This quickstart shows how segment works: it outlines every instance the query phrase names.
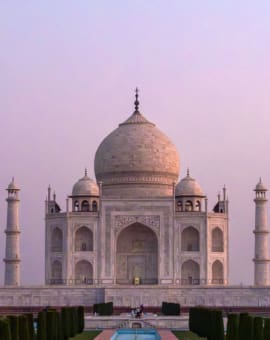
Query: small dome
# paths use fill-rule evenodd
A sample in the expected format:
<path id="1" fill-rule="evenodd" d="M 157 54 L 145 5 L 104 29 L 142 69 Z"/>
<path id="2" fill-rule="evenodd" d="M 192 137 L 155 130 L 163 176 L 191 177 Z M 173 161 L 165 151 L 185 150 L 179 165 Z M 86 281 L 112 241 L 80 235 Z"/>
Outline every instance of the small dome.
<path id="1" fill-rule="evenodd" d="M 85 176 L 77 181 L 74 185 L 72 191 L 72 196 L 99 196 L 99 188 L 96 182 L 87 176 L 87 172 L 85 172 Z"/>
<path id="2" fill-rule="evenodd" d="M 260 180 L 256 186 L 255 189 L 255 191 L 267 191 L 268 190 L 263 183 L 260 177 Z"/>
<path id="3" fill-rule="evenodd" d="M 17 185 L 16 185 L 14 181 L 14 177 L 13 177 L 11 182 L 8 186 L 7 190 L 18 190 L 16 191 L 20 190 Z"/>
<path id="4" fill-rule="evenodd" d="M 189 171 L 187 171 L 187 176 L 180 181 L 176 186 L 175 192 L 175 196 L 198 196 L 203 197 L 205 196 L 200 186 L 196 180 L 189 175 Z"/>

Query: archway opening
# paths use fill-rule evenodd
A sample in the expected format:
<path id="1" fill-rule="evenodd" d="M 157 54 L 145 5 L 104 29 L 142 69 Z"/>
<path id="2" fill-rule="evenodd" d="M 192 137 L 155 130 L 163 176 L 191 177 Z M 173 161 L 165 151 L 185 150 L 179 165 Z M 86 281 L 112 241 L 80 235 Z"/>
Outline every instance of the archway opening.
<path id="1" fill-rule="evenodd" d="M 56 260 L 52 263 L 51 272 L 51 284 L 62 284 L 62 263 L 60 261 Z"/>
<path id="2" fill-rule="evenodd" d="M 77 262 L 75 266 L 75 284 L 93 284 L 93 268 L 91 263 L 85 260 L 80 260 L 82 261 Z"/>
<path id="3" fill-rule="evenodd" d="M 154 232 L 148 227 L 139 223 L 134 223 L 123 230 L 120 234 L 117 240 L 116 253 L 116 282 L 119 284 L 131 284 L 135 283 L 146 284 L 158 284 L 158 241 Z"/>
<path id="4" fill-rule="evenodd" d="M 81 227 L 76 231 L 75 238 L 75 251 L 93 251 L 93 235 L 92 231 L 88 228 L 84 226 L 82 227 Z"/>
<path id="5" fill-rule="evenodd" d="M 55 228 L 54 228 L 52 233 L 51 240 L 51 251 L 54 252 L 62 252 L 63 250 L 63 235 L 62 230 L 57 227 Z"/>
<path id="6" fill-rule="evenodd" d="M 224 248 L 223 243 L 224 245 L 223 238 L 223 233 L 221 229 L 217 227 L 212 231 L 212 252 L 223 252 L 224 250 Z"/>
<path id="7" fill-rule="evenodd" d="M 181 237 L 181 247 L 182 251 L 198 251 L 200 250 L 199 243 L 199 239 L 200 239 L 198 230 L 191 226 L 189 226 L 183 230 Z"/>
<path id="8" fill-rule="evenodd" d="M 199 285 L 200 283 L 200 268 L 199 264 L 192 260 L 188 260 L 182 264 L 181 273 L 181 281 L 182 285 Z"/>
<path id="9" fill-rule="evenodd" d="M 212 284 L 223 284 L 224 282 L 223 265 L 219 260 L 217 260 L 213 263 L 212 268 Z"/>

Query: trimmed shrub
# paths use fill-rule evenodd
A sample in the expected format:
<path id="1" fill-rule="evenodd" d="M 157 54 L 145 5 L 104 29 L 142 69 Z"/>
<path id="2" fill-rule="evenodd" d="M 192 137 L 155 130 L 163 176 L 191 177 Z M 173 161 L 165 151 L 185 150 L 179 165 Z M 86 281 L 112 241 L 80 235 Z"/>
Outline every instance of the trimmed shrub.
<path id="1" fill-rule="evenodd" d="M 238 339 L 241 340 L 247 340 L 245 339 L 246 329 L 245 331 L 246 327 L 246 319 L 248 315 L 248 313 L 240 313 L 239 318 L 239 332 Z"/>
<path id="2" fill-rule="evenodd" d="M 26 316 L 27 319 L 28 325 L 29 336 L 29 340 L 34 340 L 34 327 L 33 323 L 34 321 L 33 314 L 29 313 L 24 315 Z"/>
<path id="3" fill-rule="evenodd" d="M 108 315 L 112 315 L 113 313 L 113 303 L 111 302 L 106 303 L 94 304 L 93 309 L 94 313 L 98 313 L 100 315 L 104 315 L 102 316 Z"/>
<path id="4" fill-rule="evenodd" d="M 24 315 L 20 315 L 18 316 L 19 322 L 19 339 L 22 340 L 29 340 L 29 333 L 28 320 L 26 316 Z"/>
<path id="5" fill-rule="evenodd" d="M 63 337 L 63 327 L 62 322 L 61 313 L 58 313 L 57 311 L 56 316 L 56 325 L 57 323 L 56 338 L 57 340 L 61 340 L 65 339 Z"/>
<path id="6" fill-rule="evenodd" d="M 79 329 L 79 333 L 83 332 L 85 324 L 84 326 L 84 308 L 83 306 L 79 306 L 77 310 L 78 310 L 78 317 Z"/>
<path id="7" fill-rule="evenodd" d="M 56 317 L 56 312 L 52 310 L 46 312 L 47 326 L 47 340 L 57 340 L 56 335 L 57 330 Z"/>
<path id="8" fill-rule="evenodd" d="M 224 340 L 224 329 L 223 320 L 222 311 L 218 310 L 212 310 L 210 311 L 211 319 L 211 329 L 210 334 L 207 335 L 207 339 L 210 340 Z"/>
<path id="9" fill-rule="evenodd" d="M 4 318 L 1 318 L 0 321 L 0 340 L 11 340 L 11 333 L 9 320 Z"/>
<path id="10" fill-rule="evenodd" d="M 69 307 L 63 307 L 61 310 L 61 317 L 62 321 L 63 333 L 64 340 L 66 340 L 71 336 L 72 330 L 71 319 L 71 315 Z"/>
<path id="11" fill-rule="evenodd" d="M 226 339 L 227 340 L 238 340 L 238 334 L 239 322 L 239 318 L 238 314 L 228 314 L 227 330 Z"/>
<path id="12" fill-rule="evenodd" d="M 270 339 L 270 320 L 269 318 L 265 318 L 267 319 L 264 319 L 264 340 L 266 340 Z"/>
<path id="13" fill-rule="evenodd" d="M 37 340 L 46 340 L 47 338 L 47 319 L 46 312 L 44 311 L 38 313 L 37 324 Z"/>
<path id="14" fill-rule="evenodd" d="M 261 317 L 256 317 L 254 318 L 253 329 L 253 340 L 264 340 L 263 333 L 263 318 Z"/>
<path id="15" fill-rule="evenodd" d="M 11 336 L 11 340 L 19 340 L 19 321 L 18 316 L 12 315 L 7 316 L 8 319 L 10 324 Z"/>
<path id="16" fill-rule="evenodd" d="M 161 310 L 162 314 L 167 315 L 180 315 L 180 304 L 178 303 L 174 303 L 162 302 L 162 306 Z"/>

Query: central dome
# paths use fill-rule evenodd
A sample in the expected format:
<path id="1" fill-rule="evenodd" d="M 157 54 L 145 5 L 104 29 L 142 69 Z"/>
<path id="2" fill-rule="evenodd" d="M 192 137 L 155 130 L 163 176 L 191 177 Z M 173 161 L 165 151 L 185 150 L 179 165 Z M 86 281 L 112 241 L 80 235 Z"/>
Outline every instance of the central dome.
<path id="1" fill-rule="evenodd" d="M 173 194 L 173 184 L 177 181 L 179 174 L 179 156 L 176 148 L 166 135 L 159 130 L 155 125 L 147 120 L 138 110 L 137 92 L 136 95 L 135 112 L 124 122 L 104 139 L 96 151 L 95 160 L 95 173 L 97 180 L 102 182 L 103 194 L 111 196 L 122 196 L 126 197 L 137 196 L 147 197 L 152 196 L 168 196 Z"/>

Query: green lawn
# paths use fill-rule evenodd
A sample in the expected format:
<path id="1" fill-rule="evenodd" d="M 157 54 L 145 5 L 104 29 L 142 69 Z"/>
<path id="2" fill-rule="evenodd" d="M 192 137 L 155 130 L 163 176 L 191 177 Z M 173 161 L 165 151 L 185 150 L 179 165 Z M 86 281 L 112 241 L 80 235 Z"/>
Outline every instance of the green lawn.
<path id="1" fill-rule="evenodd" d="M 77 335 L 77 336 L 71 338 L 68 340 L 92 340 L 102 331 L 86 331 L 82 333 Z"/>
<path id="2" fill-rule="evenodd" d="M 173 333 L 177 336 L 179 340 L 206 340 L 206 338 L 202 338 L 193 333 L 189 331 L 173 331 Z"/>

